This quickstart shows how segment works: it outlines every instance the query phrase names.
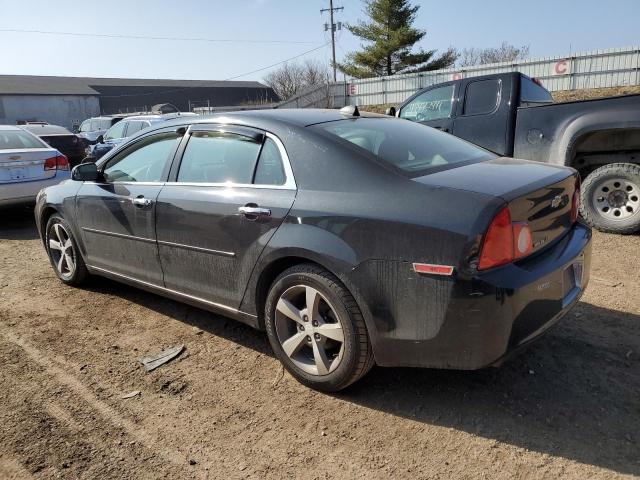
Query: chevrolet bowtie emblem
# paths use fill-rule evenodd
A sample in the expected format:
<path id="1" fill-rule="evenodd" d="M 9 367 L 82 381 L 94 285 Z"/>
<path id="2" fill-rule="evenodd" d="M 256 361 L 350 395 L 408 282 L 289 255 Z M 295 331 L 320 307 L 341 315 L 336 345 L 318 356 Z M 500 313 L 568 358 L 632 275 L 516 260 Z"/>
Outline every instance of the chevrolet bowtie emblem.
<path id="1" fill-rule="evenodd" d="M 559 195 L 558 195 L 554 197 L 551 202 L 551 206 L 552 208 L 556 208 L 560 206 L 562 202 L 562 197 Z"/>

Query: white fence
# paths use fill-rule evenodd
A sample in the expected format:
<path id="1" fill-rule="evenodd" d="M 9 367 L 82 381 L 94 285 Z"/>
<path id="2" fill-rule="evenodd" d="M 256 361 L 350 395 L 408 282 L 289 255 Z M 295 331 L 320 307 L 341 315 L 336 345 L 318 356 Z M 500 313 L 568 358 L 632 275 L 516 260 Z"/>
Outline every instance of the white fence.
<path id="1" fill-rule="evenodd" d="M 519 62 L 508 62 L 461 68 L 452 68 L 435 71 L 355 80 L 317 87 L 281 103 L 277 108 L 334 107 L 341 107 L 345 105 L 362 105 L 395 104 L 400 103 L 417 90 L 431 85 L 461 78 L 516 71 L 540 79 L 545 87 L 551 91 L 624 86 L 640 84 L 640 46 L 634 47 L 603 50 L 572 54 L 566 57 L 550 57 Z"/>

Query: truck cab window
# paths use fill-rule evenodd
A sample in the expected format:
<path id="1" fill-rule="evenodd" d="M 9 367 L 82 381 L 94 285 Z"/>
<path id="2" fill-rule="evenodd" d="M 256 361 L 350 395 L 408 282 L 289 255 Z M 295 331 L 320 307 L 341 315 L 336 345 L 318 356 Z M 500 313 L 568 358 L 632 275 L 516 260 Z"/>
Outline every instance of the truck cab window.
<path id="1" fill-rule="evenodd" d="M 414 121 L 427 121 L 450 117 L 453 103 L 454 84 L 445 86 L 429 90 L 419 95 L 401 109 L 399 117 Z"/>
<path id="2" fill-rule="evenodd" d="M 501 82 L 497 79 L 483 80 L 470 82 L 467 86 L 465 95 L 464 110 L 464 115 L 486 115 L 494 112 L 499 104 L 501 92 Z"/>

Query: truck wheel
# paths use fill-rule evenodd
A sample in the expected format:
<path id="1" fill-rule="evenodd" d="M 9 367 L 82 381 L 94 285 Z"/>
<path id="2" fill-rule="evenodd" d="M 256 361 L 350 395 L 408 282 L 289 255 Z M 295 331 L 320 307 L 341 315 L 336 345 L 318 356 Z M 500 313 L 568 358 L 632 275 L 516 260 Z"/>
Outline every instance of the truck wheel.
<path id="1" fill-rule="evenodd" d="M 640 230 L 640 165 L 625 163 L 613 163 L 599 168 L 588 175 L 582 185 L 580 213 L 585 221 L 591 226 L 603 232 L 622 234 L 630 234 Z"/>

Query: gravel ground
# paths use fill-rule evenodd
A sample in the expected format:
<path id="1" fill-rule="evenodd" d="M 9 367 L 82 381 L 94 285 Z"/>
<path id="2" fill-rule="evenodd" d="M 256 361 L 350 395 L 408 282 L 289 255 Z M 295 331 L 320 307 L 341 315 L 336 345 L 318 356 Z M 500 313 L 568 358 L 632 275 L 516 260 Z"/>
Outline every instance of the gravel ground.
<path id="1" fill-rule="evenodd" d="M 264 334 L 222 317 L 103 279 L 82 290 L 66 287 L 55 278 L 35 231 L 30 210 L 0 210 L 0 478 L 347 478 L 616 478 L 640 476 L 640 238 L 595 234 L 592 281 L 581 303 L 561 323 L 527 351 L 499 368 L 473 372 L 374 368 L 367 377 L 338 396 L 309 391 L 293 380 L 272 356 Z M 181 357 L 147 374 L 136 358 L 181 343 L 187 347 Z M 136 389 L 141 395 L 126 400 L 122 396 Z"/>

